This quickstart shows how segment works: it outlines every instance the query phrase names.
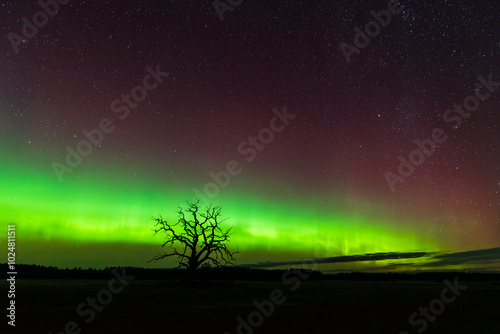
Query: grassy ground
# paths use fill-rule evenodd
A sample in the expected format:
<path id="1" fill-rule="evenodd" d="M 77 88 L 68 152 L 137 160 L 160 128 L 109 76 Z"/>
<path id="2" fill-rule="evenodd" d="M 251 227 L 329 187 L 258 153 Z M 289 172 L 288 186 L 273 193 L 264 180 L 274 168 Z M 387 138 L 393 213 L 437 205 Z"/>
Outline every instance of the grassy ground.
<path id="1" fill-rule="evenodd" d="M 275 306 L 274 312 L 258 327 L 240 333 L 301 333 L 398 334 L 403 331 L 416 334 L 420 326 L 410 327 L 408 317 L 420 307 L 429 307 L 429 303 L 440 295 L 445 285 L 439 282 L 384 282 L 302 281 L 296 292 L 289 289 L 292 285 L 279 282 L 222 282 L 183 284 L 176 281 L 149 281 L 133 280 L 122 292 L 114 294 L 111 302 L 100 312 L 96 312 L 95 319 L 87 324 L 88 314 L 82 317 L 77 314 L 76 307 L 88 297 L 95 298 L 100 290 L 107 288 L 108 281 L 94 280 L 18 280 L 16 286 L 16 324 L 15 333 L 65 333 L 64 326 L 70 321 L 75 321 L 79 328 L 67 333 L 217 333 L 237 333 L 237 317 L 247 318 L 256 308 L 251 302 L 267 300 L 274 289 L 281 289 L 286 299 L 282 305 Z M 500 333 L 500 322 L 497 317 L 500 307 L 500 287 L 487 282 L 466 282 L 468 288 L 453 302 L 445 306 L 445 311 L 429 323 L 425 333 L 472 333 L 477 334 Z M 7 291 L 8 286 L 5 281 L 0 284 L 2 291 Z M 6 316 L 1 327 L 6 328 Z M 2 301 L 5 306 L 6 296 Z"/>

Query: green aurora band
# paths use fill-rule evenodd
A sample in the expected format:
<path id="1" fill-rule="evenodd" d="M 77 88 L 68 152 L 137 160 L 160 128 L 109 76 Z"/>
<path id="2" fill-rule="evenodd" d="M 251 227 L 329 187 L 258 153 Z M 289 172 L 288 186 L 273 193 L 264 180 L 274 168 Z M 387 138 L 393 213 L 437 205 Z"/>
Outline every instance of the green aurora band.
<path id="1" fill-rule="evenodd" d="M 46 247 L 57 247 L 57 242 L 78 243 L 119 243 L 156 246 L 161 243 L 161 236 L 152 236 L 153 216 L 161 215 L 172 222 L 177 219 L 177 205 L 184 205 L 182 199 L 192 200 L 194 195 L 192 189 L 203 182 L 159 182 L 154 178 L 132 176 L 132 172 L 122 170 L 113 177 L 102 173 L 95 173 L 95 167 L 82 165 L 65 182 L 59 182 L 50 171 L 42 175 L 34 172 L 25 164 L 14 167 L 14 163 L 3 167 L 2 174 L 10 176 L 4 181 L 0 194 L 2 219 L 4 224 L 15 224 L 18 238 L 27 244 L 32 242 L 45 247 L 33 253 L 43 253 Z M 327 202 L 304 195 L 275 198 L 267 198 L 255 190 L 242 193 L 239 188 L 245 182 L 243 177 L 234 180 L 234 189 L 230 186 L 214 199 L 214 204 L 222 206 L 223 217 L 229 218 L 225 226 L 234 226 L 230 246 L 238 247 L 242 255 L 239 261 L 270 261 L 314 257 L 323 257 L 383 252 L 437 251 L 448 247 L 417 232 L 427 226 L 425 222 L 415 220 L 398 225 L 386 223 L 396 221 L 397 217 L 385 217 L 370 203 L 364 204 L 365 210 L 359 210 L 359 203 L 351 208 L 335 206 L 335 202 L 342 202 L 331 193 Z M 62 252 L 45 265 L 70 265 L 72 254 Z M 19 261 L 26 263 L 35 263 L 36 259 L 23 256 L 23 251 L 19 249 Z M 116 261 L 127 254 L 116 254 Z M 147 262 L 130 264 L 148 266 Z M 144 254 L 145 259 L 155 254 Z M 161 248 L 148 247 L 148 251 Z M 94 266 L 106 265 L 100 262 Z M 316 198 L 326 197 L 322 194 Z M 157 265 L 165 266 L 167 262 Z M 110 267 L 115 263 L 107 263 Z"/>

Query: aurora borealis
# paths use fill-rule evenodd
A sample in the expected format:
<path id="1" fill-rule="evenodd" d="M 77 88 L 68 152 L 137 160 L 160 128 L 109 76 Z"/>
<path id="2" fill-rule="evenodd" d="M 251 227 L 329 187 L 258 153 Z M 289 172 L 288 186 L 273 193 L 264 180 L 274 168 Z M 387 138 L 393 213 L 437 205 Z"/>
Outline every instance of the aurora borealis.
<path id="1" fill-rule="evenodd" d="M 394 258 L 322 264 L 320 270 L 355 270 L 498 269 L 500 264 L 500 214 L 499 95 L 498 90 L 454 130 L 442 122 L 442 113 L 471 94 L 480 76 L 500 82 L 500 6 L 492 0 L 470 1 L 401 2 L 405 8 L 369 46 L 347 63 L 338 44 L 352 41 L 355 26 L 362 26 L 371 19 L 370 11 L 386 8 L 386 2 L 278 1 L 244 1 L 235 11 L 227 12 L 222 23 L 210 2 L 144 1 L 123 4 L 115 0 L 103 3 L 69 2 L 15 54 L 6 34 L 21 31 L 23 15 L 28 17 L 40 9 L 35 2 L 3 2 L 0 16 L 4 34 L 0 47 L 0 218 L 2 226 L 16 224 L 18 262 L 66 267 L 145 266 L 170 267 L 175 262 L 147 263 L 160 249 L 161 238 L 152 234 L 153 215 L 176 221 L 176 211 L 214 179 L 209 174 L 226 170 L 229 161 L 237 161 L 241 170 L 211 200 L 234 227 L 230 245 L 239 247 L 238 264 L 287 263 L 309 258 L 327 258 L 382 253 L 430 253 L 434 258 Z M 429 138 L 434 128 L 442 127 L 449 138 L 392 193 L 383 172 L 397 168 L 397 157 L 418 148 L 413 142 Z M 115 126 L 80 164 L 59 180 L 52 167 L 53 161 L 64 163 L 68 146 L 75 148 L 85 137 L 81 131 L 95 129 L 103 118 L 110 118 Z M 122 119 L 111 109 L 111 103 L 142 83 L 146 68 L 157 65 L 169 75 Z M 258 135 L 284 107 L 295 117 L 271 138 Z M 486 259 L 433 264 L 433 259 L 487 252 Z M 243 141 L 256 151 L 252 160 L 238 150 Z M 251 136 L 260 140 L 261 146 L 252 146 Z"/>

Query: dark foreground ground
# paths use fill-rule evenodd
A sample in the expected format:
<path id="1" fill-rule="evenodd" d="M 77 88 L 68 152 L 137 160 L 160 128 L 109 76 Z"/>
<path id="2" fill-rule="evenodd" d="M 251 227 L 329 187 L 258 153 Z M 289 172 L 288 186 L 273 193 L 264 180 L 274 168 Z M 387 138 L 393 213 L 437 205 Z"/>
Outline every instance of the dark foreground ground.
<path id="1" fill-rule="evenodd" d="M 83 307 L 84 316 L 79 316 L 76 311 L 77 306 L 86 301 L 87 297 L 95 298 L 101 290 L 107 289 L 109 280 L 17 280 L 16 285 L 16 325 L 14 333 L 66 333 L 64 327 L 70 321 L 77 322 L 78 328 L 69 328 L 68 333 L 220 333 L 237 333 L 237 317 L 248 319 L 249 314 L 258 309 L 251 302 L 267 300 L 274 289 L 281 289 L 286 299 L 282 305 L 275 305 L 272 314 L 264 319 L 261 325 L 256 328 L 241 329 L 240 333 L 298 333 L 307 334 L 320 333 L 399 334 L 402 330 L 417 334 L 427 321 L 426 333 L 453 333 L 500 334 L 500 286 L 487 282 L 465 282 L 468 288 L 445 307 L 444 311 L 430 321 L 419 315 L 414 319 L 419 325 L 410 326 L 408 318 L 421 307 L 427 307 L 436 299 L 440 300 L 442 290 L 447 286 L 441 282 L 357 282 L 335 281 L 302 281 L 294 292 L 289 289 L 294 285 L 280 282 L 198 282 L 191 285 L 174 281 L 133 280 L 121 292 L 114 294 L 110 303 L 87 324 L 90 314 L 88 306 Z M 2 291 L 7 291 L 7 285 L 4 280 L 0 285 Z M 4 314 L 2 328 L 6 328 L 7 319 Z M 106 298 L 106 292 L 102 292 L 100 298 Z M 453 294 L 449 292 L 445 298 L 452 298 Z M 439 308 L 439 302 L 434 302 L 433 306 Z M 260 317 L 254 313 L 257 324 Z M 8 298 L 2 298 L 3 306 Z"/>

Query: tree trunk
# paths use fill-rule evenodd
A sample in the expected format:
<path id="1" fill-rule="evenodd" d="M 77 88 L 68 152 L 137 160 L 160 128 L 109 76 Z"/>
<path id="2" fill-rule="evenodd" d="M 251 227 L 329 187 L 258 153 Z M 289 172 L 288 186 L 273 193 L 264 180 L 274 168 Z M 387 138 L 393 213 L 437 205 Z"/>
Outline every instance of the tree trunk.
<path id="1" fill-rule="evenodd" d="M 189 265 L 189 266 L 187 269 L 187 281 L 191 282 L 195 279 L 197 268 L 197 267 L 196 263 L 192 263 L 192 261 Z"/>

